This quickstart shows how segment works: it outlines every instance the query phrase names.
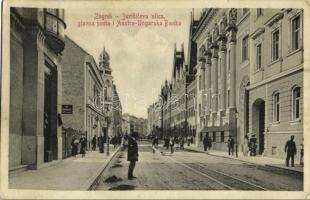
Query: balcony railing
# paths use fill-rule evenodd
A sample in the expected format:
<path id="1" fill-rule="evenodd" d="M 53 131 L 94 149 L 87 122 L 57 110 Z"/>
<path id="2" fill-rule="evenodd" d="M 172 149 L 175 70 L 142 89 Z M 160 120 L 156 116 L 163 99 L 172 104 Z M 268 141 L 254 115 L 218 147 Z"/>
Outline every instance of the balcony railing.
<path id="1" fill-rule="evenodd" d="M 46 41 L 49 46 L 57 53 L 63 51 L 65 44 L 65 39 L 64 30 L 66 27 L 65 21 L 54 14 L 50 13 L 45 10 L 44 13 L 44 28 L 46 36 Z"/>

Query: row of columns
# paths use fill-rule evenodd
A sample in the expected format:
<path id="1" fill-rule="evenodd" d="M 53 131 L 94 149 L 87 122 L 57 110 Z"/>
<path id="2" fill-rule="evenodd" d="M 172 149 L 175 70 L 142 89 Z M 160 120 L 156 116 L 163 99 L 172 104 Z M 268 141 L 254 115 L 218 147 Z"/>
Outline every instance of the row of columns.
<path id="1" fill-rule="evenodd" d="M 202 85 L 201 89 L 205 92 L 207 98 L 202 102 L 208 105 L 203 105 L 208 116 L 211 113 L 216 113 L 221 110 L 227 110 L 227 98 L 229 99 L 229 109 L 236 107 L 236 46 L 236 29 L 232 28 L 232 29 L 228 31 L 227 36 L 221 36 L 214 42 L 210 45 L 206 47 L 206 50 L 203 50 L 202 55 L 200 55 L 199 60 L 201 63 L 200 67 L 202 79 Z M 230 95 L 231 96 L 227 97 L 228 89 L 230 90 Z M 227 42 L 228 38 L 228 55 L 226 46 Z M 229 80 L 229 89 L 227 86 L 227 80 Z M 219 93 L 221 98 L 219 103 Z M 219 87 L 219 82 L 221 83 Z M 225 61 L 228 60 L 228 63 Z"/>

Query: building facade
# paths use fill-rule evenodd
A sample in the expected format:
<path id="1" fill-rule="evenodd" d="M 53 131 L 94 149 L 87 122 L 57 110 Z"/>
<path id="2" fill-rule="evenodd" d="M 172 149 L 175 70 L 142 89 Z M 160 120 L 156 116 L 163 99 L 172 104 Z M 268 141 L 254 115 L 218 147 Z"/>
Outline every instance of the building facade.
<path id="1" fill-rule="evenodd" d="M 10 8 L 10 61 L 11 65 L 10 84 L 10 101 L 9 166 L 10 170 L 24 166 L 33 169 L 39 168 L 48 162 L 62 158 L 61 116 L 62 92 L 61 88 L 62 84 L 61 67 L 61 53 L 65 47 L 64 31 L 66 27 L 64 20 L 64 9 Z"/>
<path id="2" fill-rule="evenodd" d="M 302 121 L 303 103 L 303 9 L 204 9 L 197 29 L 192 38 L 197 43 L 198 57 L 197 72 L 196 76 L 198 92 L 197 101 L 199 109 L 197 117 L 197 124 L 200 141 L 197 145 L 201 145 L 201 139 L 206 135 L 212 136 L 214 149 L 221 150 L 227 150 L 226 142 L 229 135 L 234 136 L 239 151 L 246 152 L 249 137 L 256 137 L 258 142 L 257 154 L 276 157 L 284 157 L 284 145 L 291 135 L 295 136 L 297 146 L 303 142 L 303 125 Z M 198 99 L 199 95 L 204 98 Z"/>
<path id="3" fill-rule="evenodd" d="M 113 84 L 113 89 L 114 93 L 113 100 L 113 128 L 113 136 L 120 136 L 124 135 L 122 133 L 122 106 L 117 90 L 116 85 Z"/>
<path id="4" fill-rule="evenodd" d="M 101 135 L 105 126 L 105 117 L 103 111 L 103 89 L 104 87 L 102 69 L 98 68 L 94 58 L 70 38 L 66 36 L 66 47 L 67 47 L 63 53 L 62 66 L 63 92 L 62 96 L 63 98 L 63 109 L 62 113 L 63 125 L 63 139 L 68 141 L 64 143 L 65 152 L 64 150 L 64 156 L 70 152 L 69 150 L 71 141 L 73 135 L 68 135 L 69 130 L 79 138 L 83 134 L 85 134 L 88 141 L 88 148 L 90 148 L 92 137 Z M 65 109 L 69 107 L 71 108 L 71 112 Z"/>

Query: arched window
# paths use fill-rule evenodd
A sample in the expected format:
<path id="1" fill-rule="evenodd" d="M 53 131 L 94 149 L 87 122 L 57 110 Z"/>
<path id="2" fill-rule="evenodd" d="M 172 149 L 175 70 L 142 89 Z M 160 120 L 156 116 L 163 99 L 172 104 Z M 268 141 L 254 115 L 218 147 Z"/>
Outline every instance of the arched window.
<path id="1" fill-rule="evenodd" d="M 298 86 L 297 86 L 292 89 L 292 120 L 300 119 L 300 104 L 301 92 L 301 88 Z"/>
<path id="2" fill-rule="evenodd" d="M 273 122 L 279 122 L 280 120 L 280 94 L 279 92 L 275 92 L 273 95 Z"/>

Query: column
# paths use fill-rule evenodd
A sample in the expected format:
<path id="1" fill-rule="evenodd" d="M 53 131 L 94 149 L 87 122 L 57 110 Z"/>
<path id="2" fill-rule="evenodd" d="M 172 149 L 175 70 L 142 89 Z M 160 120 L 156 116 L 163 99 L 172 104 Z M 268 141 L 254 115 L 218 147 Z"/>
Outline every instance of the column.
<path id="1" fill-rule="evenodd" d="M 34 29 L 30 29 L 28 37 L 24 44 L 24 73 L 23 96 L 23 113 L 22 111 L 23 125 L 22 129 L 23 131 L 22 145 L 21 158 L 21 164 L 28 165 L 32 169 L 36 169 L 39 163 L 43 163 L 44 149 L 44 122 L 44 75 L 44 67 L 43 41 L 44 40 L 43 35 L 39 31 Z"/>
<path id="2" fill-rule="evenodd" d="M 219 79 L 221 80 L 221 105 L 220 110 L 225 110 L 227 105 L 226 100 L 227 96 L 226 98 L 227 91 L 226 86 L 226 66 L 226 38 L 221 38 L 219 48 L 219 59 L 221 59 L 221 61 L 220 66 L 219 66 L 221 70 L 220 77 Z"/>
<path id="3" fill-rule="evenodd" d="M 202 48 L 203 50 L 200 50 L 199 60 L 200 64 L 200 70 L 201 80 L 202 78 L 201 83 L 201 91 L 199 91 L 199 95 L 202 95 L 201 102 L 201 107 L 202 115 L 205 115 L 206 102 L 205 91 L 205 79 L 206 81 L 205 72 L 205 61 L 206 61 L 204 56 L 204 48 Z"/>
<path id="4" fill-rule="evenodd" d="M 212 104 L 212 113 L 216 113 L 218 110 L 218 51 L 216 47 L 212 47 L 211 68 L 211 80 Z"/>
<path id="5" fill-rule="evenodd" d="M 230 89 L 230 108 L 236 108 L 236 45 L 235 32 L 233 31 L 231 31 L 230 36 L 229 46 L 230 52 Z"/>
<path id="6" fill-rule="evenodd" d="M 206 60 L 205 79 L 206 83 L 205 81 L 205 86 L 207 97 L 207 108 L 206 113 L 207 115 L 210 114 L 211 110 L 211 53 L 212 52 L 208 51 L 206 53 Z"/>

